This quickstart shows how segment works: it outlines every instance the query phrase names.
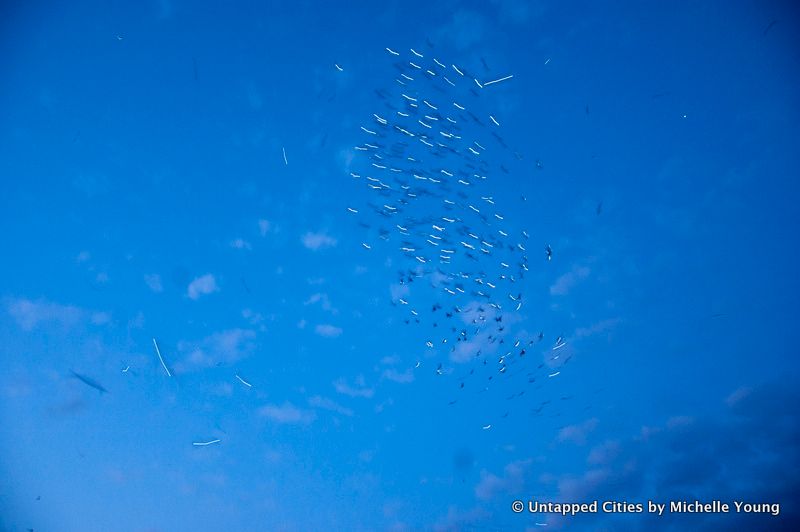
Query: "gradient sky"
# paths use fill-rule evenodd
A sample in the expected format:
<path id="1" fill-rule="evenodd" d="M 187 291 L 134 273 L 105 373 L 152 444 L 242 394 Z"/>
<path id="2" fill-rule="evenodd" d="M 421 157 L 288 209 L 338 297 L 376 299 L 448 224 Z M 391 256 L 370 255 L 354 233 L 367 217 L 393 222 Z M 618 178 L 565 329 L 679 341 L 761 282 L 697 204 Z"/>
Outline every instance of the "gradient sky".
<path id="1" fill-rule="evenodd" d="M 791 2 L 510 2 L 200 3 L 165 0 L 158 2 L 5 2 L 0 13 L 0 251 L 0 529 L 16 531 L 329 530 L 686 530 L 797 529 L 800 456 L 798 365 L 800 113 L 800 20 Z M 484 81 L 514 74 L 489 94 L 505 139 L 523 157 L 493 182 L 507 218 L 532 234 L 526 309 L 515 316 L 517 330 L 565 337 L 569 365 L 552 366 L 547 348 L 529 354 L 562 373 L 509 401 L 518 388 L 499 382 L 484 396 L 454 385 L 469 363 L 425 351 L 426 329 L 406 327 L 397 305 L 399 253 L 361 248 L 366 233 L 345 211 L 370 199 L 349 177 L 362 126 L 383 103 L 373 90 L 392 86 L 392 59 L 385 46 L 410 57 L 410 47 L 479 73 Z M 573 518 L 512 513 L 512 500 L 562 502 L 676 500 L 782 502 L 781 515 L 591 515 Z M 167 377 L 152 346 L 155 337 L 172 375 Z M 74 371 L 105 387 L 103 394 L 73 376 Z M 435 375 L 435 362 L 444 361 L 450 374 Z"/>

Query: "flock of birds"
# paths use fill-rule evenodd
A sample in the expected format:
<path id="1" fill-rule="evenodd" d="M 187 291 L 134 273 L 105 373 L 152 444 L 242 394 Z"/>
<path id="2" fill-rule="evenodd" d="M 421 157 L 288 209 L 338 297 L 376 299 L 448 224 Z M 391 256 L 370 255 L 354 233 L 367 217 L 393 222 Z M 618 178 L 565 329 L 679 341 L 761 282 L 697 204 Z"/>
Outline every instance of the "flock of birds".
<path id="1" fill-rule="evenodd" d="M 397 275 L 392 305 L 401 309 L 403 324 L 421 327 L 426 353 L 414 363 L 417 371 L 433 357 L 436 376 L 454 376 L 459 391 L 469 387 L 484 393 L 503 378 L 524 384 L 507 399 L 524 396 L 527 386 L 557 376 L 570 355 L 562 357 L 563 337 L 547 338 L 544 332 L 511 331 L 523 320 L 520 313 L 525 306 L 524 278 L 534 268 L 553 259 L 553 249 L 546 243 L 536 243 L 527 232 L 507 217 L 493 191 L 498 189 L 498 178 L 513 179 L 511 170 L 501 161 L 505 155 L 522 161 L 522 156 L 510 148 L 500 133 L 501 123 L 490 108 L 492 85 L 511 82 L 513 74 L 482 82 L 466 69 L 411 49 L 406 55 L 386 47 L 393 64 L 395 77 L 388 88 L 375 89 L 379 107 L 360 128 L 360 139 L 349 174 L 353 181 L 367 191 L 353 196 L 367 198 L 362 204 L 345 206 L 363 232 L 362 249 L 369 253 L 384 253 L 402 266 Z M 518 195 L 519 205 L 507 212 L 525 210 L 526 196 Z M 544 401 L 532 410 L 538 414 L 549 401 Z"/>
<path id="2" fill-rule="evenodd" d="M 421 371 L 432 370 L 437 377 L 454 380 L 454 393 L 472 389 L 476 394 L 499 390 L 510 399 L 522 397 L 532 385 L 539 390 L 545 381 L 557 377 L 570 359 L 563 336 L 547 337 L 543 331 L 529 333 L 522 310 L 527 303 L 524 281 L 530 270 L 553 260 L 553 249 L 547 243 L 537 243 L 505 214 L 524 210 L 527 197 L 519 193 L 517 209 L 502 210 L 492 191 L 497 189 L 498 175 L 507 174 L 506 179 L 514 179 L 502 158 L 510 154 L 519 162 L 523 157 L 511 149 L 500 134 L 501 123 L 489 108 L 493 102 L 485 96 L 495 84 L 510 82 L 511 74 L 484 83 L 465 69 L 411 49 L 407 57 L 387 47 L 396 75 L 390 87 L 374 90 L 381 104 L 359 130 L 360 142 L 353 150 L 362 156 L 353 160 L 350 173 L 353 182 L 365 189 L 365 203 L 345 207 L 363 232 L 362 250 L 382 254 L 402 265 L 395 280 L 392 305 L 401 310 L 402 324 L 417 328 L 423 345 L 412 369 Z M 107 390 L 94 379 L 73 371 L 71 376 L 104 394 Z M 154 337 L 152 346 L 167 376 L 172 376 Z M 530 410 L 538 415 L 551 400 L 542 400 Z M 236 380 L 248 388 L 253 385 L 236 373 Z M 194 446 L 207 446 L 221 440 L 194 442 Z M 459 399 L 456 395 L 448 404 L 455 404 Z"/>

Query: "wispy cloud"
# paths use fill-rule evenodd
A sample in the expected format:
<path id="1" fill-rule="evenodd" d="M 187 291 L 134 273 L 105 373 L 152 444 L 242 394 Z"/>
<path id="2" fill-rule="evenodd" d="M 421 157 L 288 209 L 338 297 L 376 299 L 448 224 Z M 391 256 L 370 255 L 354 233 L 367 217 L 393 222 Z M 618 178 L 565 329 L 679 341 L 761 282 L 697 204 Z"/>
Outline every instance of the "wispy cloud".
<path id="1" fill-rule="evenodd" d="M 367 387 L 363 376 L 358 376 L 355 380 L 355 386 L 351 386 L 345 378 L 340 378 L 333 383 L 335 390 L 339 393 L 352 397 L 356 397 L 371 398 L 374 394 L 374 389 Z"/>
<path id="2" fill-rule="evenodd" d="M 305 306 L 312 305 L 319 303 L 323 310 L 328 311 L 335 312 L 326 293 L 315 293 L 310 296 L 304 303 Z"/>
<path id="3" fill-rule="evenodd" d="M 726 404 L 730 407 L 734 407 L 738 403 L 747 398 L 752 392 L 752 388 L 744 386 L 739 388 L 729 395 L 726 399 Z"/>
<path id="4" fill-rule="evenodd" d="M 271 230 L 272 226 L 271 222 L 265 219 L 259 219 L 258 222 L 259 232 L 262 237 L 266 236 L 269 231 Z"/>
<path id="5" fill-rule="evenodd" d="M 393 368 L 383 370 L 382 377 L 383 378 L 397 383 L 404 384 L 410 383 L 414 381 L 414 377 L 413 370 L 409 369 L 402 373 Z"/>
<path id="6" fill-rule="evenodd" d="M 268 404 L 261 407 L 257 412 L 262 416 L 278 423 L 286 424 L 305 425 L 312 423 L 315 419 L 316 415 L 313 410 L 301 409 L 287 401 L 280 405 L 272 404 Z"/>
<path id="7" fill-rule="evenodd" d="M 610 333 L 622 320 L 619 318 L 611 318 L 596 322 L 587 327 L 581 327 L 576 329 L 574 333 L 574 338 L 584 338 L 604 333 Z"/>
<path id="8" fill-rule="evenodd" d="M 252 245 L 247 241 L 241 238 L 237 238 L 230 242 L 230 247 L 241 250 L 252 250 Z"/>
<path id="9" fill-rule="evenodd" d="M 353 161 L 355 158 L 355 150 L 347 148 L 349 149 L 343 149 L 338 152 L 337 157 L 339 163 L 345 172 L 347 173 L 351 172 Z"/>
<path id="10" fill-rule="evenodd" d="M 23 330 L 29 331 L 40 326 L 49 325 L 54 325 L 66 328 L 71 328 L 77 325 L 91 323 L 95 325 L 101 325 L 109 322 L 111 317 L 107 313 L 91 311 L 71 305 L 64 305 L 48 301 L 44 299 L 34 300 L 23 298 L 13 298 L 7 300 L 6 305 L 9 314 Z"/>
<path id="11" fill-rule="evenodd" d="M 255 348 L 256 333 L 248 329 L 235 328 L 214 333 L 198 341 L 192 342 L 184 341 L 178 342 L 178 350 L 185 355 L 182 361 L 174 366 L 177 372 L 185 372 L 195 368 L 208 368 L 220 363 L 231 364 L 243 359 L 250 355 Z"/>
<path id="12" fill-rule="evenodd" d="M 618 441 L 613 440 L 609 440 L 599 445 L 592 448 L 587 458 L 587 463 L 596 466 L 601 466 L 607 464 L 617 456 L 620 450 L 620 445 Z"/>
<path id="13" fill-rule="evenodd" d="M 218 291 L 219 289 L 217 285 L 215 277 L 211 274 L 206 274 L 193 280 L 189 285 L 187 290 L 187 294 L 190 299 L 196 300 L 203 295 L 207 295 Z"/>
<path id="14" fill-rule="evenodd" d="M 343 331 L 341 328 L 328 324 L 320 324 L 315 327 L 315 333 L 322 337 L 331 338 L 335 338 L 341 335 Z"/>
<path id="15" fill-rule="evenodd" d="M 531 459 L 514 461 L 506 465 L 502 477 L 485 471 L 481 471 L 481 478 L 474 490 L 476 498 L 486 501 L 491 499 L 498 495 L 522 493 L 525 487 L 526 473 L 531 464 Z"/>
<path id="16" fill-rule="evenodd" d="M 253 311 L 252 309 L 246 308 L 241 311 L 242 316 L 250 325 L 257 326 L 262 331 L 266 330 L 266 328 L 263 324 L 265 320 L 265 318 L 261 313 Z"/>
<path id="17" fill-rule="evenodd" d="M 586 442 L 587 435 L 597 427 L 598 421 L 595 417 L 580 424 L 576 424 L 563 427 L 558 434 L 558 441 L 563 442 L 570 441 L 579 445 L 585 444 Z"/>
<path id="18" fill-rule="evenodd" d="M 354 415 L 353 410 L 345 407 L 328 398 L 320 396 L 312 396 L 308 401 L 310 406 L 327 410 L 346 416 L 351 417 Z"/>
<path id="19" fill-rule="evenodd" d="M 337 240 L 324 232 L 308 232 L 302 236 L 302 244 L 308 249 L 315 251 L 336 246 Z"/>
<path id="20" fill-rule="evenodd" d="M 404 284 L 395 283 L 390 285 L 390 293 L 392 301 L 396 301 L 401 298 L 405 298 L 409 293 L 410 289 L 408 285 Z"/>
<path id="21" fill-rule="evenodd" d="M 581 281 L 587 278 L 591 272 L 590 268 L 583 266 L 576 266 L 569 272 L 559 277 L 550 288 L 551 295 L 567 295 L 573 287 L 574 287 Z"/>
<path id="22" fill-rule="evenodd" d="M 155 293 L 159 293 L 163 292 L 163 287 L 160 275 L 156 274 L 144 274 L 144 280 L 148 287 Z"/>

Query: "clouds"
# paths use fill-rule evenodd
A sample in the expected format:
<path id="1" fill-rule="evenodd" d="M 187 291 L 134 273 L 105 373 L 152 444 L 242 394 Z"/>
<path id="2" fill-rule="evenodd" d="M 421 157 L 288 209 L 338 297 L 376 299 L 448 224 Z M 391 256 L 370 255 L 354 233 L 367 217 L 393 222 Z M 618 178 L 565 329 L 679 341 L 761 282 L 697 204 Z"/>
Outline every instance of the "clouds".
<path id="1" fill-rule="evenodd" d="M 271 222 L 265 219 L 259 219 L 258 221 L 259 233 L 261 237 L 265 237 L 270 230 L 271 230 L 272 226 Z"/>
<path id="2" fill-rule="evenodd" d="M 353 410 L 343 406 L 329 398 L 323 397 L 319 395 L 314 395 L 308 399 L 308 404 L 312 409 L 306 409 L 299 407 L 288 401 L 285 401 L 281 404 L 267 404 L 261 407 L 258 411 L 259 415 L 272 421 L 280 424 L 295 425 L 308 425 L 314 422 L 317 418 L 317 413 L 314 409 L 320 409 L 332 412 L 343 416 L 350 417 L 354 416 Z"/>
<path id="3" fill-rule="evenodd" d="M 353 410 L 345 407 L 328 398 L 322 397 L 317 395 L 309 398 L 308 402 L 310 406 L 331 411 L 344 416 L 352 417 L 354 414 Z"/>
<path id="4" fill-rule="evenodd" d="M 358 376 L 355 380 L 355 386 L 351 386 L 345 378 L 340 378 L 333 383 L 335 389 L 338 393 L 352 397 L 371 398 L 374 394 L 374 389 L 367 387 L 363 376 Z"/>
<path id="5" fill-rule="evenodd" d="M 414 377 L 413 370 L 409 369 L 402 373 L 393 368 L 383 370 L 382 374 L 382 378 L 392 381 L 397 383 L 404 384 L 410 383 L 414 381 Z"/>
<path id="6" fill-rule="evenodd" d="M 232 364 L 245 358 L 251 354 L 255 348 L 256 333 L 248 329 L 235 328 L 214 333 L 196 342 L 189 342 L 183 341 L 178 343 L 178 350 L 186 354 L 184 358 L 175 368 L 177 372 L 185 372 L 196 368 L 200 369 L 211 367 L 217 364 Z"/>
<path id="7" fill-rule="evenodd" d="M 580 327 L 575 329 L 574 336 L 576 339 L 585 338 L 604 333 L 609 334 L 613 331 L 616 326 L 623 321 L 619 318 L 611 318 L 596 322 L 587 327 Z"/>
<path id="8" fill-rule="evenodd" d="M 593 431 L 598 425 L 598 421 L 595 417 L 580 424 L 571 425 L 563 427 L 559 432 L 557 438 L 559 442 L 564 442 L 568 441 L 580 445 L 584 445 L 586 442 L 587 435 Z"/>
<path id="9" fill-rule="evenodd" d="M 480 500 L 487 501 L 492 499 L 498 495 L 513 493 L 523 493 L 526 483 L 526 474 L 532 461 L 529 459 L 515 461 L 510 463 L 505 466 L 502 476 L 498 476 L 485 471 L 481 471 L 481 478 L 475 488 L 475 496 Z"/>
<path id="10" fill-rule="evenodd" d="M 341 328 L 328 324 L 320 324 L 315 327 L 315 333 L 320 336 L 327 338 L 335 338 L 341 335 L 343 332 Z"/>
<path id="11" fill-rule="evenodd" d="M 230 242 L 230 247 L 234 249 L 243 250 L 252 250 L 252 245 L 247 241 L 241 238 L 236 238 Z"/>
<path id="12" fill-rule="evenodd" d="M 800 393 L 787 386 L 762 386 L 752 389 L 741 389 L 729 396 L 723 408 L 712 416 L 673 416 L 657 427 L 643 427 L 641 432 L 625 440 L 606 440 L 591 449 L 586 459 L 587 469 L 581 474 L 560 476 L 557 481 L 558 494 L 553 500 L 588 500 L 607 497 L 611 492 L 616 497 L 632 500 L 743 500 L 753 502 L 783 502 L 780 524 L 763 519 L 777 519 L 766 515 L 665 516 L 657 522 L 642 520 L 630 525 L 629 530 L 667 529 L 672 530 L 688 529 L 711 530 L 724 528 L 747 529 L 790 528 L 789 522 L 797 523 L 800 513 L 790 504 L 800 487 L 795 473 L 800 467 L 800 421 L 795 405 L 800 401 Z"/>
<path id="13" fill-rule="evenodd" d="M 591 272 L 590 268 L 583 266 L 575 266 L 571 271 L 559 277 L 550 288 L 550 295 L 566 295 L 581 281 L 587 278 Z"/>
<path id="14" fill-rule="evenodd" d="M 66 329 L 82 324 L 90 323 L 96 325 L 102 325 L 110 321 L 110 315 L 106 313 L 90 311 L 71 305 L 64 305 L 41 299 L 35 301 L 24 298 L 13 298 L 6 301 L 7 312 L 16 321 L 20 328 L 26 331 L 30 331 L 41 326 L 54 325 Z"/>
<path id="15" fill-rule="evenodd" d="M 315 293 L 310 296 L 304 303 L 305 306 L 312 305 L 319 303 L 322 309 L 333 314 L 337 314 L 339 312 L 334 308 L 332 306 L 327 293 Z"/>
<path id="16" fill-rule="evenodd" d="M 609 440 L 591 449 L 586 462 L 591 465 L 605 465 L 617 457 L 620 451 L 620 445 L 618 441 L 614 440 Z"/>
<path id="17" fill-rule="evenodd" d="M 152 292 L 157 293 L 163 292 L 163 288 L 162 281 L 160 275 L 156 274 L 147 274 L 143 276 L 145 282 Z"/>
<path id="18" fill-rule="evenodd" d="M 489 354 L 493 354 L 497 349 L 497 344 L 490 341 L 492 334 L 488 329 L 473 335 L 466 340 L 458 343 L 454 350 L 450 353 L 449 357 L 452 362 L 459 363 L 466 363 L 475 359 L 478 352 Z"/>
<path id="19" fill-rule="evenodd" d="M 299 408 L 288 401 L 280 405 L 272 404 L 268 404 L 261 407 L 258 411 L 259 415 L 277 423 L 283 424 L 300 425 L 306 425 L 310 424 L 316 419 L 316 415 L 314 411 Z"/>
<path id="20" fill-rule="evenodd" d="M 401 298 L 407 297 L 410 291 L 410 288 L 408 284 L 403 284 L 395 283 L 390 285 L 390 291 L 391 299 L 395 302 Z"/>
<path id="21" fill-rule="evenodd" d="M 312 251 L 316 251 L 336 246 L 338 241 L 324 232 L 308 232 L 303 235 L 301 239 L 304 246 Z"/>
<path id="22" fill-rule="evenodd" d="M 599 500 L 655 501 L 686 500 L 713 500 L 781 503 L 781 515 L 777 517 L 767 514 L 665 515 L 655 520 L 648 515 L 591 515 L 565 518 L 555 515 L 547 516 L 549 528 L 567 528 L 578 530 L 616 529 L 634 531 L 657 530 L 687 530 L 792 529 L 800 520 L 800 513 L 792 503 L 800 485 L 795 473 L 800 465 L 800 420 L 796 408 L 800 394 L 789 386 L 764 386 L 736 390 L 710 415 L 676 415 L 655 426 L 645 427 L 627 437 L 603 440 L 581 453 L 585 458 L 584 469 L 559 472 L 542 470 L 546 465 L 564 463 L 555 457 L 538 460 L 526 459 L 510 461 L 498 474 L 484 469 L 474 488 L 475 499 L 483 502 L 517 498 L 520 493 L 551 495 L 535 497 L 543 501 L 568 502 Z M 590 435 L 599 434 L 597 418 L 563 428 L 557 440 L 584 444 L 592 439 Z M 574 448 L 569 451 L 570 463 L 574 461 Z"/>
<path id="23" fill-rule="evenodd" d="M 188 297 L 193 300 L 198 300 L 201 296 L 210 294 L 218 291 L 219 289 L 217 285 L 215 277 L 211 274 L 207 274 L 196 278 L 188 285 L 187 292 Z"/>
<path id="24" fill-rule="evenodd" d="M 481 330 L 477 333 L 468 336 L 466 340 L 459 342 L 449 356 L 451 361 L 457 363 L 465 363 L 474 359 L 478 352 L 485 354 L 493 354 L 499 349 L 499 342 L 492 341 L 492 337 L 502 339 L 509 334 L 510 328 L 506 327 L 505 331 L 492 331 L 488 329 Z M 489 323 L 499 314 L 493 307 L 484 308 L 484 312 L 480 312 L 481 303 L 472 301 L 467 308 L 458 315 L 464 325 L 469 329 L 469 325 L 483 318 Z M 503 323 L 507 326 L 521 321 L 520 314 L 513 312 L 505 312 L 503 316 Z"/>

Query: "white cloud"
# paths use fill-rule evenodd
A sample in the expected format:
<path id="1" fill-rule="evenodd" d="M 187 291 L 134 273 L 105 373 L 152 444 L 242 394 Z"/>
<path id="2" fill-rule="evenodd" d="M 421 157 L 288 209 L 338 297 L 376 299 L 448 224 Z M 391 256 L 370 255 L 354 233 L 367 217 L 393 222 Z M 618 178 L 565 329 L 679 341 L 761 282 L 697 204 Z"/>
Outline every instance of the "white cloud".
<path id="1" fill-rule="evenodd" d="M 351 386 L 343 377 L 333 383 L 334 387 L 338 393 L 352 397 L 358 397 L 371 398 L 374 394 L 374 389 L 366 387 L 365 381 L 363 376 L 356 377 L 355 386 Z"/>
<path id="2" fill-rule="evenodd" d="M 307 425 L 314 421 L 316 417 L 315 413 L 311 410 L 301 409 L 285 401 L 282 405 L 269 404 L 262 407 L 257 411 L 260 415 L 278 423 L 289 424 L 300 424 Z"/>
<path id="3" fill-rule="evenodd" d="M 558 278 L 550 288 L 551 295 L 566 295 L 577 284 L 588 277 L 591 272 L 590 268 L 583 266 L 576 266 L 569 272 Z"/>
<path id="4" fill-rule="evenodd" d="M 562 442 L 567 441 L 571 441 L 579 445 L 585 444 L 587 435 L 597 427 L 598 421 L 595 417 L 580 424 L 566 426 L 561 429 L 558 434 L 558 441 Z"/>
<path id="5" fill-rule="evenodd" d="M 328 398 L 317 396 L 312 396 L 308 401 L 310 406 L 317 408 L 320 408 L 334 412 L 345 416 L 352 417 L 354 414 L 353 410 L 345 407 Z"/>
<path id="6" fill-rule="evenodd" d="M 129 329 L 142 329 L 145 324 L 145 317 L 143 312 L 139 311 L 136 315 L 129 319 L 127 325 Z"/>
<path id="7" fill-rule="evenodd" d="M 303 245 L 307 248 L 314 251 L 336 246 L 337 240 L 323 232 L 307 232 L 302 238 Z"/>
<path id="8" fill-rule="evenodd" d="M 258 222 L 259 231 L 261 236 L 264 237 L 271 230 L 272 226 L 270 222 L 268 220 L 264 219 L 259 219 Z"/>
<path id="9" fill-rule="evenodd" d="M 178 350 L 186 354 L 184 360 L 175 366 L 176 371 L 184 372 L 196 367 L 201 368 L 210 367 L 218 363 L 231 364 L 249 356 L 255 348 L 254 340 L 257 334 L 252 330 L 235 328 L 214 333 L 196 342 L 181 341 L 178 345 Z"/>
<path id="10" fill-rule="evenodd" d="M 394 382 L 403 384 L 410 383 L 414 381 L 414 376 L 413 371 L 409 369 L 402 373 L 398 371 L 393 368 L 385 370 L 382 374 L 383 378 Z"/>
<path id="11" fill-rule="evenodd" d="M 498 340 L 507 336 L 512 332 L 509 326 L 522 320 L 521 315 L 515 312 L 507 312 L 502 315 L 502 322 L 505 327 L 504 332 L 488 329 L 483 329 L 476 334 L 472 333 L 473 329 L 471 325 L 474 320 L 480 320 L 480 316 L 484 316 L 486 322 L 493 322 L 498 315 L 497 310 L 490 306 L 485 306 L 478 302 L 471 302 L 467 308 L 458 315 L 464 324 L 468 334 L 467 339 L 458 343 L 450 354 L 450 360 L 457 363 L 463 363 L 473 360 L 479 351 L 484 354 L 494 354 L 500 346 L 498 342 L 489 338 L 491 336 Z"/>
<path id="12" fill-rule="evenodd" d="M 459 363 L 465 363 L 475 359 L 479 351 L 485 355 L 495 353 L 498 348 L 498 343 L 490 341 L 489 337 L 492 336 L 491 329 L 481 330 L 478 334 L 474 334 L 465 341 L 458 342 L 454 350 L 450 353 L 449 357 L 452 362 Z"/>
<path id="13" fill-rule="evenodd" d="M 212 274 L 206 274 L 193 280 L 189 285 L 187 290 L 187 294 L 190 299 L 197 300 L 200 296 L 213 293 L 219 290 L 215 278 Z"/>
<path id="14" fill-rule="evenodd" d="M 583 338 L 592 336 L 598 334 L 610 332 L 614 327 L 622 321 L 620 318 L 612 318 L 610 319 L 602 320 L 593 324 L 588 327 L 576 328 L 574 335 L 577 338 Z"/>
<path id="15" fill-rule="evenodd" d="M 328 295 L 325 293 L 315 293 L 310 296 L 304 303 L 305 306 L 312 305 L 319 303 L 323 310 L 336 314 L 339 312 L 332 307 Z"/>
<path id="16" fill-rule="evenodd" d="M 514 461 L 505 466 L 503 476 L 498 476 L 486 471 L 481 471 L 481 479 L 475 487 L 475 494 L 478 499 L 486 501 L 491 499 L 500 494 L 510 494 L 523 493 L 525 486 L 525 482 L 526 472 L 531 463 L 531 459 Z"/>
<path id="17" fill-rule="evenodd" d="M 160 275 L 156 274 L 147 274 L 144 276 L 144 280 L 148 287 L 155 293 L 159 293 L 163 292 L 163 287 Z"/>
<path id="18" fill-rule="evenodd" d="M 63 305 L 40 299 L 36 301 L 22 298 L 8 300 L 7 311 L 23 330 L 29 331 L 43 324 L 54 324 L 66 328 L 70 328 L 88 320 L 97 325 L 108 322 L 108 315 L 104 313 L 93 313 L 72 305 Z"/>
<path id="19" fill-rule="evenodd" d="M 315 333 L 321 336 L 329 338 L 335 338 L 341 335 L 343 332 L 341 328 L 328 324 L 320 324 L 315 327 Z"/>
<path id="20" fill-rule="evenodd" d="M 752 388 L 748 387 L 740 387 L 732 393 L 726 398 L 726 404 L 731 407 L 735 406 L 738 403 L 749 396 L 752 392 Z"/>
<path id="21" fill-rule="evenodd" d="M 250 243 L 241 238 L 237 238 L 230 242 L 230 246 L 235 249 L 244 250 L 251 250 L 252 248 Z"/>
<path id="22" fill-rule="evenodd" d="M 248 308 L 244 308 L 241 313 L 242 317 L 252 326 L 256 327 L 260 332 L 265 332 L 267 329 L 265 322 L 268 319 L 265 316 Z M 274 319 L 274 316 L 269 316 L 269 318 Z"/>
<path id="23" fill-rule="evenodd" d="M 613 460 L 620 453 L 620 445 L 618 441 L 610 440 L 598 446 L 592 448 L 587 458 L 587 463 L 591 465 L 600 466 L 605 465 Z"/>
<path id="24" fill-rule="evenodd" d="M 352 168 L 352 163 L 355 158 L 355 151 L 352 149 L 343 149 L 339 151 L 339 152 L 337 157 L 345 173 L 349 173 Z"/>
<path id="25" fill-rule="evenodd" d="M 410 289 L 407 284 L 402 284 L 396 283 L 390 285 L 390 292 L 392 301 L 396 301 L 401 298 L 405 298 L 409 293 Z"/>

